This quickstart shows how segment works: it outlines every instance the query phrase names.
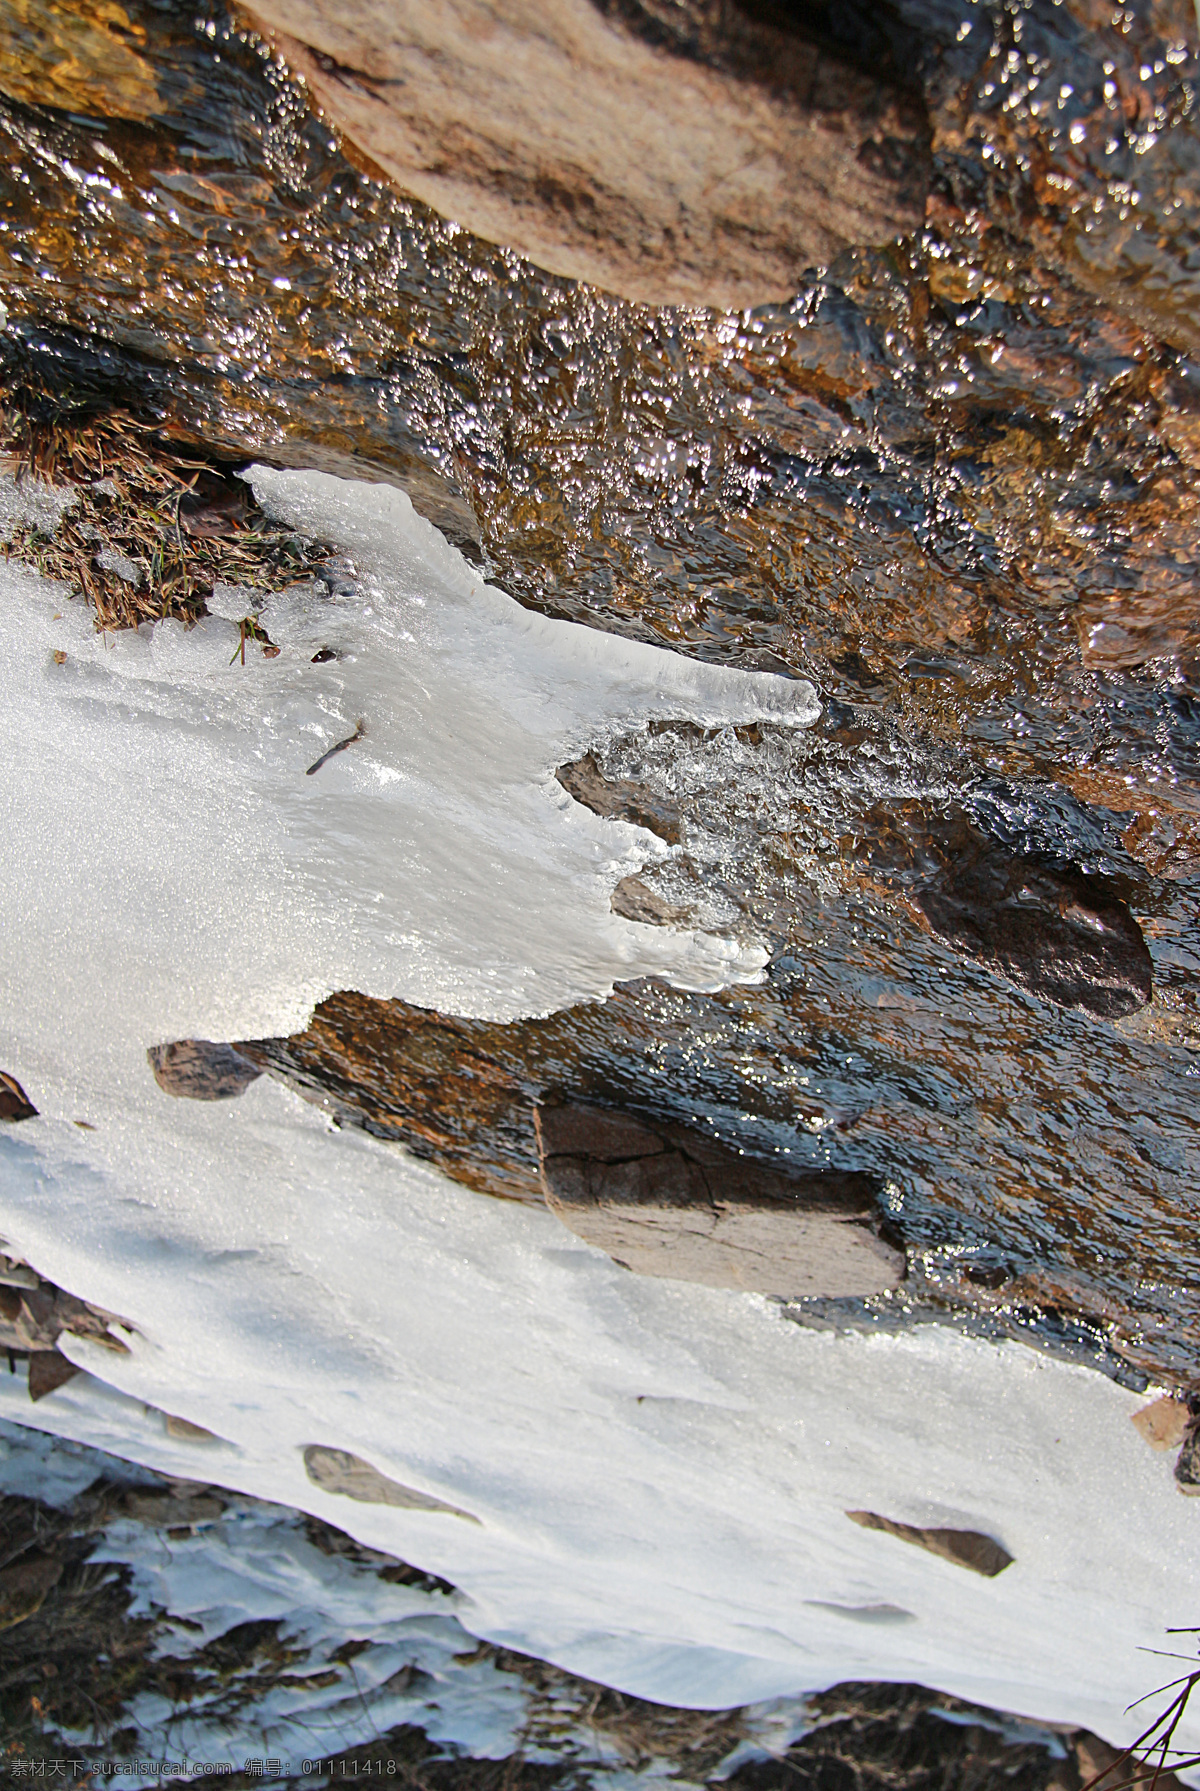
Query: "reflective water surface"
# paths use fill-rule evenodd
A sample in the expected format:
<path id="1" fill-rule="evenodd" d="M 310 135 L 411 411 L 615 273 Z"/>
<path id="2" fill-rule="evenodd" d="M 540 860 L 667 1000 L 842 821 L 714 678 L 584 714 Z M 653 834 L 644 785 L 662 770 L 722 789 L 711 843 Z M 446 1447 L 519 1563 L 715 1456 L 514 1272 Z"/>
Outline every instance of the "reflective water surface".
<path id="1" fill-rule="evenodd" d="M 596 770 L 670 807 L 680 852 L 644 880 L 663 916 L 768 939 L 774 956 L 763 986 L 701 997 L 635 984 L 606 1004 L 504 1028 L 339 997 L 272 1061 L 492 1192 L 529 1193 L 535 1168 L 527 1103 L 550 1086 L 700 1122 L 748 1150 L 871 1173 L 912 1257 L 909 1298 L 950 1301 L 1108 1338 L 1128 1361 L 1185 1380 L 1200 1370 L 1195 1118 L 1200 1080 L 1200 766 L 1200 234 L 1199 31 L 1191 0 L 974 5 L 908 0 L 880 13 L 928 111 L 933 174 L 924 230 L 884 248 L 852 248 L 784 305 L 741 314 L 647 310 L 543 274 L 397 195 L 321 123 L 270 51 L 228 13 L 134 0 L 124 9 L 7 0 L 0 273 L 8 383 L 61 402 L 119 403 L 183 436 L 263 456 L 394 478 L 521 603 L 711 659 L 812 677 L 827 708 L 813 735 L 661 733 L 608 744 Z M 1022 911 L 1017 947 L 989 947 L 976 922 L 991 899 Z M 1067 971 L 1048 978 L 1044 927 Z M 631 28 L 651 29 L 655 9 L 628 7 Z M 1153 968 L 1147 1005 L 1138 928 Z"/>

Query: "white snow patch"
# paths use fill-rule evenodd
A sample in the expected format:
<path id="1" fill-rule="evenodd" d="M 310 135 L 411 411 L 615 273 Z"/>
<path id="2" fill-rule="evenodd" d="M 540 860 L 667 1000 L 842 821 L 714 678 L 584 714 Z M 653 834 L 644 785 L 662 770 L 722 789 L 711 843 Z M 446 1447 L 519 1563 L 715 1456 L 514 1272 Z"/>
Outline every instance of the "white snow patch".
<path id="1" fill-rule="evenodd" d="M 10 541 L 18 525 L 26 524 L 46 535 L 51 535 L 64 516 L 78 501 L 76 488 L 68 486 L 55 487 L 32 477 L 17 477 L 9 472 L 0 472 L 0 541 Z"/>
<path id="2" fill-rule="evenodd" d="M 229 1711 L 227 1697 L 181 1709 L 157 1693 L 143 1692 L 129 1706 L 147 1758 L 231 1759 L 239 1771 L 248 1757 L 278 1756 L 299 1774 L 303 1760 L 336 1754 L 404 1723 L 418 1724 L 432 1740 L 451 1742 L 473 1757 L 504 1758 L 516 1749 L 527 1702 L 521 1681 L 484 1658 L 471 1660 L 479 1644 L 454 1617 L 455 1598 L 384 1581 L 373 1567 L 326 1555 L 308 1539 L 294 1514 L 244 1498 L 186 1537 L 130 1519 L 111 1522 L 91 1559 L 132 1566 L 132 1617 L 166 1613 L 179 1620 L 158 1652 L 182 1659 L 243 1622 L 278 1622 L 282 1641 L 306 1654 L 288 1676 L 295 1682 L 263 1689 L 242 1710 Z M 348 1663 L 332 1658 L 348 1640 L 365 1644 Z M 314 1683 L 336 1672 L 334 1684 Z"/>
<path id="3" fill-rule="evenodd" d="M 622 1773 L 620 1750 L 590 1722 L 590 1682 L 540 1680 L 536 1698 L 522 1675 L 496 1662 L 458 1619 L 465 1600 L 455 1591 L 381 1578 L 386 1557 L 361 1562 L 316 1546 L 299 1514 L 278 1505 L 227 1494 L 220 1514 L 171 1523 L 169 1484 L 104 1452 L 0 1419 L 0 1489 L 62 1508 L 95 1481 L 141 1484 L 168 1495 L 166 1516 L 116 1516 L 101 1525 L 88 1560 L 118 1564 L 129 1574 L 129 1619 L 151 1618 L 160 1626 L 153 1653 L 186 1663 L 210 1642 L 245 1624 L 272 1623 L 289 1655 L 285 1684 L 250 1680 L 243 1703 L 237 1681 L 193 1679 L 188 1695 L 173 1702 L 144 1690 L 122 1712 L 121 1727 L 132 1720 L 138 1732 L 131 1760 L 179 1761 L 186 1777 L 213 1761 L 279 1760 L 286 1776 L 302 1776 L 305 1765 L 407 1724 L 473 1758 L 521 1758 L 602 1767 L 600 1782 L 616 1791 L 629 1791 L 671 1770 L 666 1760 Z M 772 1701 L 744 1713 L 746 1737 L 730 1755 L 729 1765 L 782 1753 L 808 1726 L 804 1699 Z M 159 1783 L 159 1774 L 128 1771 L 115 1776 L 97 1772 L 98 1781 L 136 1786 Z M 103 1760 L 107 1751 L 91 1731 L 74 1731 L 63 1738 Z"/>
<path id="4" fill-rule="evenodd" d="M 0 1064 L 22 1081 L 41 1115 L 0 1134 L 0 1234 L 48 1277 L 138 1326 L 127 1358 L 68 1339 L 63 1346 L 89 1372 L 33 1407 L 0 1375 L 0 1411 L 161 1469 L 303 1508 L 462 1587 L 470 1631 L 664 1703 L 729 1707 L 848 1679 L 913 1679 L 984 1704 L 1131 1738 L 1164 1628 L 1194 1615 L 1196 1512 L 1127 1420 L 1137 1398 L 1085 1369 L 931 1328 L 899 1336 L 823 1335 L 789 1325 L 766 1300 L 630 1276 L 542 1213 L 481 1197 L 364 1135 L 334 1132 L 314 1109 L 265 1077 L 232 1103 L 172 1101 L 151 1080 L 144 1048 L 179 1036 L 247 1037 L 302 1025 L 314 1000 L 340 986 L 493 1017 L 549 1010 L 650 970 L 708 985 L 755 968 L 722 942 L 629 924 L 608 911 L 611 886 L 657 847 L 642 831 L 599 821 L 560 791 L 552 770 L 608 730 L 652 717 L 812 719 L 807 686 L 724 671 L 529 614 L 483 585 L 396 492 L 309 475 L 257 473 L 259 495 L 306 533 L 337 539 L 355 560 L 357 590 L 326 601 L 301 588 L 266 605 L 262 619 L 284 654 L 230 667 L 237 628 L 219 617 L 188 634 L 172 623 L 102 643 L 79 605 L 55 622 L 53 594 L 14 569 L 0 573 L 0 746 L 4 752 Z M 301 1452 L 311 1442 L 353 1451 L 386 1474 L 480 1519 L 358 1504 L 310 1484 Z M 1004 1542 L 1016 1564 L 988 1581 L 845 1518 L 863 1507 L 906 1522 L 980 1528 Z M 143 1402 L 218 1432 L 213 1444 L 171 1438 Z M 368 736 L 307 779 L 304 768 L 362 718 Z M 887 1605 L 911 1622 L 863 1619 Z M 312 666 L 323 644 L 346 657 Z"/>

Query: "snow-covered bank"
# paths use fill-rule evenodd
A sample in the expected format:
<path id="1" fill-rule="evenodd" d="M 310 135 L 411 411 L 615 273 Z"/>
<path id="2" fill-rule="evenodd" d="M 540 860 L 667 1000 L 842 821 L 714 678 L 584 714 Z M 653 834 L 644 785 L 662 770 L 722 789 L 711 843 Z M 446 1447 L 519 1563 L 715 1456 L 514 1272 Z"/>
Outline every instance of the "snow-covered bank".
<path id="1" fill-rule="evenodd" d="M 320 994 L 347 985 L 461 1012 L 506 1016 L 548 1009 L 653 970 L 709 985 L 755 972 L 751 954 L 711 939 L 622 922 L 607 906 L 612 883 L 661 847 L 638 829 L 601 822 L 558 789 L 552 771 L 609 727 L 653 717 L 812 719 L 807 686 L 724 671 L 531 615 L 484 587 L 395 493 L 302 474 L 261 475 L 263 501 L 353 556 L 357 589 L 331 601 L 304 591 L 275 599 L 261 617 L 283 655 L 231 666 L 232 621 L 100 641 L 85 611 L 16 571 L 0 573 L 0 744 L 5 750 L 1 1066 L 20 1078 L 40 1115 L 0 1134 L 0 1234 L 46 1276 L 137 1326 L 128 1357 L 66 1341 L 71 1357 L 92 1371 L 32 1407 L 0 1377 L 0 1410 L 162 1469 L 298 1506 L 451 1580 L 470 1597 L 469 1629 L 666 1703 L 728 1706 L 846 1679 L 914 1679 L 986 1704 L 1128 1738 L 1139 1724 L 1124 1708 L 1154 1681 L 1140 1650 L 1195 1613 L 1195 1509 L 1127 1421 L 1139 1400 L 1085 1369 L 943 1332 L 840 1337 L 797 1330 L 764 1299 L 635 1278 L 575 1240 L 548 1214 L 492 1202 L 363 1135 L 333 1132 L 317 1111 L 265 1078 L 231 1103 L 172 1101 L 152 1080 L 145 1047 L 181 1036 L 244 1037 L 299 1025 Z M 479 1520 L 355 1502 L 312 1484 L 302 1454 L 312 1444 L 343 1450 Z M 863 1508 L 902 1522 L 981 1530 L 1002 1542 L 1015 1564 L 989 1581 L 846 1519 Z M 368 735 L 309 779 L 305 768 L 362 717 Z M 216 1432 L 212 1443 L 167 1435 L 164 1410 Z"/>

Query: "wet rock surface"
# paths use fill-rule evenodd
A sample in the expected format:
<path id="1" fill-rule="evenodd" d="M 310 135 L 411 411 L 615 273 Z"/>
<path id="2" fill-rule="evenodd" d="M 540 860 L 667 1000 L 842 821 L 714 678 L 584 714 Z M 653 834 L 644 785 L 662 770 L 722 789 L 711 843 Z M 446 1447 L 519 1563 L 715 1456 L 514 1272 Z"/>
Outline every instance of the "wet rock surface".
<path id="1" fill-rule="evenodd" d="M 695 33 L 663 31 L 653 15 L 576 0 L 461 0 L 396 9 L 381 0 L 255 0 L 249 15 L 273 40 L 330 119 L 406 192 L 490 242 L 516 250 L 541 267 L 645 303 L 737 308 L 790 298 L 805 268 L 856 242 L 884 242 L 921 225 L 929 127 L 918 98 L 874 69 L 856 68 L 827 35 L 807 34 L 782 8 L 768 24 L 734 7 L 692 7 Z"/>
<path id="2" fill-rule="evenodd" d="M 867 1178 L 830 1173 L 790 1176 L 729 1151 L 687 1128 L 635 1120 L 615 1110 L 570 1104 L 538 1107 L 534 1114 L 542 1185 L 548 1205 L 570 1230 L 634 1272 L 791 1298 L 818 1295 L 831 1298 L 866 1295 L 896 1286 L 904 1275 L 904 1255 L 880 1237 L 876 1189 Z"/>
<path id="3" fill-rule="evenodd" d="M 50 104 L 72 111 L 88 112 L 101 94 L 106 111 L 116 116 L 139 121 L 158 110 L 159 96 L 153 69 L 142 54 L 147 34 L 129 19 L 121 7 L 102 0 L 84 0 L 66 9 L 50 0 L 14 0 L 6 8 L 6 33 L 3 90 L 18 100 L 35 105 Z"/>
<path id="4" fill-rule="evenodd" d="M 906 890 L 934 933 L 967 956 L 994 966 L 1041 998 L 1110 1019 L 1137 1011 L 1152 999 L 1153 961 L 1141 930 L 1125 902 L 1074 865 L 1056 866 L 991 838 L 958 806 L 932 816 L 919 803 L 902 801 L 885 805 L 871 817 L 870 868 L 895 887 Z"/>
<path id="5" fill-rule="evenodd" d="M 535 274 L 394 194 L 340 156 L 285 74 L 221 14 L 211 36 L 166 9 L 132 6 L 161 94 L 153 130 L 123 124 L 97 78 L 89 103 L 118 166 L 97 153 L 96 134 L 58 113 L 13 107 L 4 128 L 33 185 L 13 187 L 3 263 L 13 355 L 36 377 L 138 400 L 180 429 L 261 453 L 397 478 L 458 538 L 482 538 L 492 568 L 523 602 L 746 664 L 771 660 L 1016 775 L 1062 776 L 1079 792 L 1146 821 L 1145 852 L 1194 863 L 1194 806 L 1175 768 L 1194 757 L 1194 438 L 1200 395 L 1186 340 L 1195 315 L 1191 189 L 1197 32 L 1189 0 L 1142 6 L 1116 25 L 1095 18 L 1077 7 L 906 9 L 904 72 L 921 86 L 934 125 L 933 188 L 923 229 L 887 253 L 856 247 L 798 282 L 796 297 L 747 319 L 644 313 Z M 842 55 L 880 61 L 877 18 L 830 10 Z M 163 274 L 187 259 L 193 272 L 185 288 Z M 52 286 L 29 278 L 32 266 L 54 266 Z M 38 219 L 71 220 L 41 241 Z"/>
<path id="6" fill-rule="evenodd" d="M 1104 1364 L 1111 1348 L 1120 1364 L 1188 1385 L 1200 1350 L 1196 1313 L 1175 1291 L 1177 1274 L 1200 1273 L 1190 1184 L 1164 1168 L 1160 1123 L 1165 1093 L 1181 1139 L 1192 1138 L 1188 1053 L 1173 1059 L 1107 1024 L 1042 1004 L 940 945 L 917 975 L 901 982 L 892 975 L 897 924 L 884 906 L 814 911 L 806 893 L 797 905 L 807 930 L 798 947 L 778 953 L 763 986 L 706 997 L 641 982 L 561 1015 L 506 1025 L 462 1019 L 346 993 L 319 1005 L 309 1029 L 288 1039 L 241 1041 L 236 1048 L 349 1123 L 398 1142 L 473 1188 L 504 1198 L 541 1201 L 532 1107 L 547 1100 L 619 1105 L 638 1121 L 694 1128 L 768 1166 L 865 1176 L 882 1189 L 882 1211 L 906 1246 L 909 1270 L 902 1294 L 864 1303 L 863 1322 L 890 1322 L 888 1312 L 969 1311 L 1011 1335 L 1047 1338 Z M 1083 1026 L 1090 1060 L 1086 1081 L 1074 1079 Z M 836 942 L 843 927 L 855 953 L 852 978 Z"/>

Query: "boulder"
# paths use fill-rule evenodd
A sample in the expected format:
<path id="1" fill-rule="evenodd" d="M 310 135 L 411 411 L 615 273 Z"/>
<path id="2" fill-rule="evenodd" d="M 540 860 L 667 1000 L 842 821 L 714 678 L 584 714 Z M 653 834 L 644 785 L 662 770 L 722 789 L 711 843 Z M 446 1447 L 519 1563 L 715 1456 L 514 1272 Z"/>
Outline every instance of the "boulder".
<path id="1" fill-rule="evenodd" d="M 739 8 L 720 8 L 721 26 L 700 45 L 637 33 L 583 0 L 257 0 L 246 10 L 337 127 L 403 190 L 490 242 L 515 249 L 540 267 L 645 303 L 736 309 L 791 298 L 808 267 L 827 262 L 850 243 L 882 243 L 922 227 L 928 128 L 923 108 L 875 65 L 865 73 L 781 15 L 782 25 L 757 23 Z"/>
<path id="2" fill-rule="evenodd" d="M 904 1276 L 904 1254 L 880 1236 L 874 1189 L 868 1178 L 831 1172 L 787 1175 L 670 1122 L 652 1123 L 614 1110 L 571 1103 L 534 1109 L 542 1186 L 548 1206 L 572 1232 L 635 1273 L 785 1297 L 860 1297 L 896 1286 Z"/>

